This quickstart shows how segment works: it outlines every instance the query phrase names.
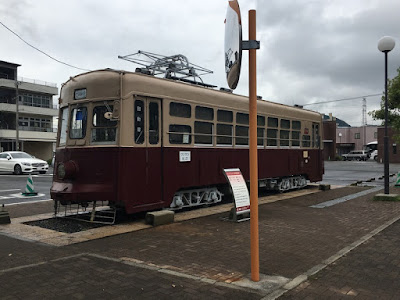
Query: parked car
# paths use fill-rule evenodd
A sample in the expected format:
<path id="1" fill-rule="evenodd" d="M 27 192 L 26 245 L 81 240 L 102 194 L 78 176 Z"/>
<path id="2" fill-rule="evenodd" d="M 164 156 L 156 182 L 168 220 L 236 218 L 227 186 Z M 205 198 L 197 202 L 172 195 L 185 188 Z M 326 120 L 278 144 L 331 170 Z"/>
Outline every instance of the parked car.
<path id="1" fill-rule="evenodd" d="M 352 151 L 347 154 L 343 154 L 342 156 L 343 160 L 352 160 L 365 161 L 369 159 L 369 152 L 365 150 L 355 150 L 353 151 Z"/>
<path id="2" fill-rule="evenodd" d="M 5 152 L 0 153 L 0 172 L 12 172 L 17 175 L 25 173 L 29 173 L 38 172 L 41 174 L 45 174 L 48 170 L 49 166 L 48 166 L 47 162 L 40 159 L 38 159 L 31 155 L 25 152 L 17 151 L 11 151 Z"/>

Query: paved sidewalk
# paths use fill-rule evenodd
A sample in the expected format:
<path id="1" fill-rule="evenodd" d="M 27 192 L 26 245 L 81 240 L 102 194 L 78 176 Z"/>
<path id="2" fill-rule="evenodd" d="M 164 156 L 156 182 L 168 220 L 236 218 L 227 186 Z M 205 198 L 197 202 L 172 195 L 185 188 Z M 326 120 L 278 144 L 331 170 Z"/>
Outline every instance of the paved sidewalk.
<path id="1" fill-rule="evenodd" d="M 61 247 L 56 247 L 0 234 L 0 283 L 1 299 L 182 299 L 273 299 L 277 297 L 293 299 L 320 299 L 346 297 L 362 299 L 396 299 L 399 294 L 400 268 L 400 202 L 375 202 L 371 200 L 374 193 L 323 208 L 312 208 L 317 204 L 366 190 L 359 187 L 346 187 L 297 197 L 261 205 L 259 211 L 260 253 L 260 270 L 262 282 L 255 285 L 248 281 L 250 270 L 250 251 L 249 222 L 235 223 L 223 220 L 227 213 L 220 213 L 167 225 Z M 26 216 L 31 212 L 40 213 L 51 212 L 51 203 L 37 205 L 10 208 L 10 216 Z"/>

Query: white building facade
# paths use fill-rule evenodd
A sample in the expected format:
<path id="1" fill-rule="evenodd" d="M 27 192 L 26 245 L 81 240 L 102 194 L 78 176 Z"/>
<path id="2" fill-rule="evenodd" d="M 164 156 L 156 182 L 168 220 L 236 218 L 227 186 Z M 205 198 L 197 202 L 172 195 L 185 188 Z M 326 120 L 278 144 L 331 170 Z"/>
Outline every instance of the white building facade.
<path id="1" fill-rule="evenodd" d="M 41 159 L 48 160 L 52 158 L 53 150 L 53 146 L 56 140 L 56 129 L 53 125 L 53 119 L 58 116 L 58 111 L 57 107 L 53 105 L 53 97 L 59 93 L 56 84 L 34 80 L 26 79 L 18 77 L 17 69 L 20 65 L 3 61 L 0 61 L 0 152 L 5 151 L 19 150 L 27 152 Z M 16 102 L 17 94 L 18 94 L 18 106 Z M 17 122 L 17 114 L 18 116 L 18 127 L 16 126 Z"/>

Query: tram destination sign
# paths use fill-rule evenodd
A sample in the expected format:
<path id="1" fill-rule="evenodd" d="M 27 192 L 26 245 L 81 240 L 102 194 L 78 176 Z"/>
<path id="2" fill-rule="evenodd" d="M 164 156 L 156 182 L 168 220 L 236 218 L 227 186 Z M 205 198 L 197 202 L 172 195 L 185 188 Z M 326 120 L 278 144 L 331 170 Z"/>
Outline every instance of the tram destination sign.
<path id="1" fill-rule="evenodd" d="M 243 177 L 241 171 L 237 167 L 233 169 L 225 169 L 223 170 L 228 181 L 231 187 L 234 199 L 236 211 L 236 215 L 242 214 L 250 212 L 250 202 L 249 195 L 246 183 Z"/>

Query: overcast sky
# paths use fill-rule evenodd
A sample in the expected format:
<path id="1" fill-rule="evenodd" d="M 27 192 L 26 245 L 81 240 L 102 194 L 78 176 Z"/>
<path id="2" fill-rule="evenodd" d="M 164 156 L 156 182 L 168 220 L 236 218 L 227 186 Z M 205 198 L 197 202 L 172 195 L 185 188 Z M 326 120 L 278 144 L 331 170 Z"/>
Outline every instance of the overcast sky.
<path id="1" fill-rule="evenodd" d="M 393 79 L 400 64 L 400 0 L 269 0 L 239 0 L 243 24 L 243 39 L 248 40 L 248 10 L 257 9 L 257 38 L 261 44 L 261 49 L 257 51 L 258 94 L 265 99 L 289 105 L 303 104 L 347 98 L 360 97 L 356 100 L 336 102 L 322 105 L 311 105 L 304 108 L 330 113 L 354 126 L 360 126 L 362 118 L 362 96 L 382 93 L 384 89 L 384 54 L 378 51 L 377 42 L 383 35 L 393 36 L 397 45 L 389 55 L 389 77 Z M 200 1 L 188 0 L 115 0 L 111 1 L 77 0 L 62 1 L 46 0 L 9 0 L 0 2 L 0 21 L 31 44 L 57 59 L 80 68 L 92 70 L 107 68 L 134 70 L 137 65 L 118 59 L 118 55 L 127 55 L 141 50 L 164 55 L 183 54 L 193 63 L 209 69 L 215 73 L 203 77 L 204 82 L 227 88 L 224 65 L 224 22 L 228 0 L 204 0 Z M 0 60 L 21 64 L 18 70 L 19 76 L 56 83 L 59 88 L 69 77 L 84 72 L 56 62 L 25 44 L 0 24 Z M 242 73 L 236 93 L 248 96 L 248 55 L 246 50 L 243 54 Z M 380 96 L 367 97 L 367 111 L 379 108 Z M 368 116 L 368 124 L 377 124 Z"/>

